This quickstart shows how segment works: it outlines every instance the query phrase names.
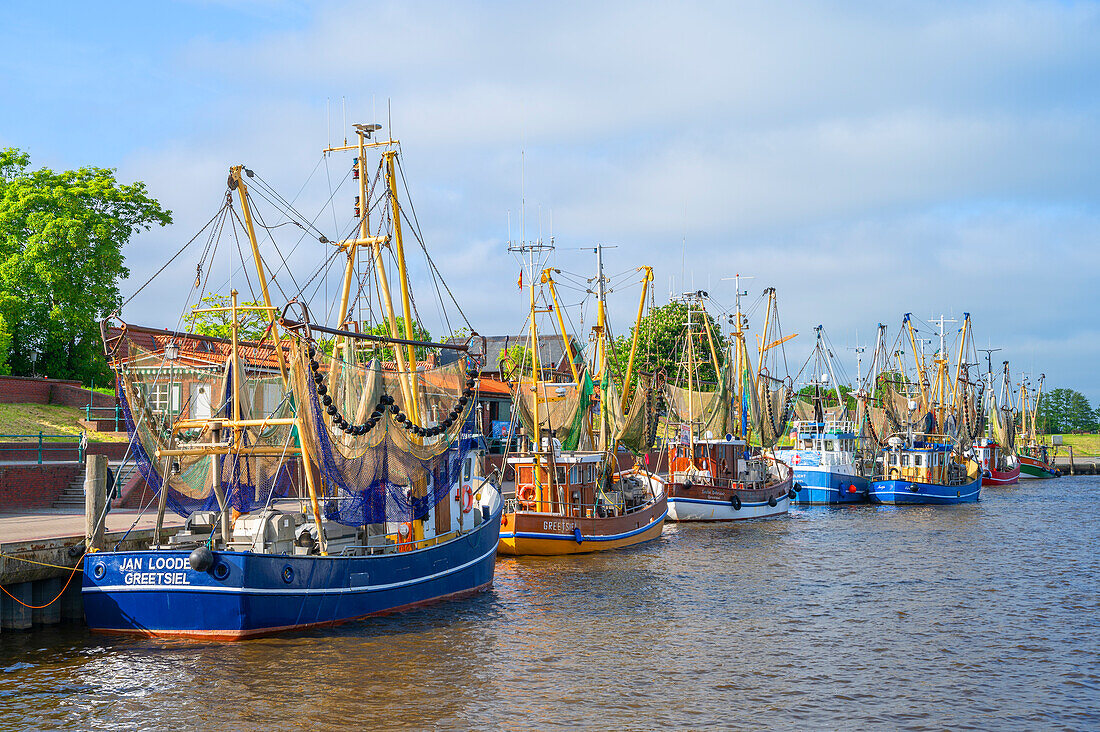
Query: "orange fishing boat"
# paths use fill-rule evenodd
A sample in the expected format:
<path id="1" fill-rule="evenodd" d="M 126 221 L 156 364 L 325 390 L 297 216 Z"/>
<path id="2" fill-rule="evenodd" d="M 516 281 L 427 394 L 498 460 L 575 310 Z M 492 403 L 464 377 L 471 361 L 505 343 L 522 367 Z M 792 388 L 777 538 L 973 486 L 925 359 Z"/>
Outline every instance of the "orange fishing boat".
<path id="1" fill-rule="evenodd" d="M 631 399 L 624 407 L 609 366 L 602 247 L 595 247 L 598 271 L 594 291 L 597 312 L 593 356 L 577 365 L 565 328 L 553 278 L 557 270 L 543 269 L 540 278 L 550 296 L 545 308 L 536 308 L 535 255 L 553 248 L 540 242 L 509 247 L 529 255 L 530 331 L 512 386 L 516 418 L 523 422 L 526 448 L 505 458 L 506 471 L 515 473 L 515 496 L 505 501 L 498 552 L 503 555 L 565 555 L 621 548 L 654 539 L 661 534 L 668 507 L 662 482 L 636 465 L 631 471 L 619 471 L 618 456 L 620 445 L 638 454 L 647 450 L 655 438 L 654 395 L 649 377 L 634 372 L 638 332 L 635 327 L 629 363 L 621 383 Z M 573 382 L 551 382 L 541 367 L 536 312 L 556 312 Z M 639 306 L 639 322 L 653 270 L 642 266 L 642 294 Z"/>

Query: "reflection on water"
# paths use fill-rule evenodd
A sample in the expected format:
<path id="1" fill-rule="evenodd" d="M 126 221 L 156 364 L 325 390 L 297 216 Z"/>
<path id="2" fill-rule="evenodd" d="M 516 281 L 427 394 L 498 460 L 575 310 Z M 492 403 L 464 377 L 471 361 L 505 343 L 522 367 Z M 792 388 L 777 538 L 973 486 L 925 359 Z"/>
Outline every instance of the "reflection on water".
<path id="1" fill-rule="evenodd" d="M 1083 477 L 983 490 L 983 502 L 956 507 L 879 507 L 811 508 L 792 511 L 789 517 L 740 525 L 669 525 L 661 539 L 628 550 L 581 557 L 501 559 L 494 591 L 478 597 L 341 628 L 223 645 L 94 636 L 79 628 L 0 636 L 0 729 L 46 728 L 297 727 L 312 729 L 593 727 L 604 729 L 712 726 L 805 728 L 1099 728 L 1100 718 L 1100 479 Z"/>

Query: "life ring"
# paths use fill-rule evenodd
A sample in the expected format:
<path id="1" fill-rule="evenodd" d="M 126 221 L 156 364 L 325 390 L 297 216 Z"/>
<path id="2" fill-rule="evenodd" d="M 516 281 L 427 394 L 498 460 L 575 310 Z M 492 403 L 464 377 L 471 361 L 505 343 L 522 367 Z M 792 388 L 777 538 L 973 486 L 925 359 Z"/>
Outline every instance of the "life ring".
<path id="1" fill-rule="evenodd" d="M 529 484 L 518 489 L 517 494 L 517 498 L 520 503 L 529 505 L 534 503 L 536 495 L 535 488 Z"/>
<path id="2" fill-rule="evenodd" d="M 467 485 L 460 489 L 462 508 L 463 513 L 469 513 L 472 508 L 474 500 L 474 495 L 471 486 Z"/>
<path id="3" fill-rule="evenodd" d="M 738 495 L 733 495 L 730 500 L 731 505 L 735 511 L 739 511 L 741 508 L 741 500 Z"/>
<path id="4" fill-rule="evenodd" d="M 398 548 L 400 552 L 405 552 L 412 551 L 415 547 L 412 537 L 412 522 L 402 522 L 399 526 L 398 532 L 399 540 L 399 544 Z"/>
<path id="5" fill-rule="evenodd" d="M 900 470 L 895 467 L 890 469 L 889 476 L 891 480 L 896 480 L 900 478 Z"/>
<path id="6" fill-rule="evenodd" d="M 768 504 L 771 508 L 775 508 L 777 506 L 777 502 L 776 498 L 773 496 L 768 499 Z"/>

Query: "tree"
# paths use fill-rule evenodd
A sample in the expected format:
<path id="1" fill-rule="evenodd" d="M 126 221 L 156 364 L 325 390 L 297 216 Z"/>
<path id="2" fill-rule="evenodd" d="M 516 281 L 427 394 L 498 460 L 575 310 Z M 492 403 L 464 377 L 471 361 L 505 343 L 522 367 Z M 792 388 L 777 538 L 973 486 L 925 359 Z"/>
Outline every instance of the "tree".
<path id="1" fill-rule="evenodd" d="M 194 333 L 229 340 L 232 336 L 232 313 L 228 310 L 216 312 L 192 313 L 188 315 Z M 258 341 L 262 339 L 270 323 L 270 318 L 264 311 L 252 310 L 240 310 L 237 316 L 238 324 L 238 339 L 244 341 Z M 192 307 L 192 311 L 217 308 L 230 308 L 232 303 L 231 295 L 210 293 Z M 238 301 L 238 307 L 251 307 L 262 306 L 261 301 Z"/>
<path id="2" fill-rule="evenodd" d="M 433 339 L 431 335 L 420 322 L 414 321 L 412 329 L 413 340 L 429 342 Z M 391 331 L 387 320 L 368 329 L 366 333 L 378 336 L 391 337 Z M 399 316 L 395 318 L 397 338 L 405 339 L 404 318 Z M 381 359 L 385 361 L 395 361 L 395 356 L 392 346 L 384 346 L 382 350 Z M 426 358 L 428 348 L 417 346 L 415 350 L 415 355 L 418 361 Z"/>
<path id="3" fill-rule="evenodd" d="M 111 169 L 86 167 L 74 171 L 30 170 L 30 157 L 16 148 L 0 149 L 0 313 L 10 330 L 9 368 L 16 374 L 30 374 L 33 354 L 38 356 L 34 370 L 59 378 L 75 378 L 86 382 L 108 374 L 99 339 L 98 322 L 121 306 L 118 282 L 130 274 L 123 261 L 122 248 L 136 232 L 171 223 L 171 213 L 146 194 L 144 183 L 120 184 Z"/>
<path id="4" fill-rule="evenodd" d="M 0 374 L 10 374 L 10 366 L 8 362 L 10 351 L 12 336 L 5 319 L 0 314 Z"/>
<path id="5" fill-rule="evenodd" d="M 651 311 L 641 319 L 639 327 L 639 339 L 635 361 L 635 369 L 653 370 L 664 374 L 669 380 L 677 380 L 678 366 L 682 358 L 688 314 L 688 307 L 682 302 L 671 302 Z M 609 358 L 616 373 L 625 374 L 631 343 L 631 336 L 619 336 L 609 351 Z M 702 342 L 702 352 L 697 354 L 699 366 L 698 376 L 704 382 L 716 383 L 717 378 L 711 363 L 709 348 L 704 335 Z M 720 362 L 724 362 L 727 340 L 709 312 L 706 316 L 709 323 Z M 692 317 L 698 319 L 697 310 Z"/>
<path id="6" fill-rule="evenodd" d="M 1070 432 L 1095 432 L 1100 424 L 1100 417 L 1082 393 L 1072 389 L 1058 388 L 1043 394 L 1038 407 L 1036 418 L 1039 429 L 1046 434 L 1054 434 Z"/>

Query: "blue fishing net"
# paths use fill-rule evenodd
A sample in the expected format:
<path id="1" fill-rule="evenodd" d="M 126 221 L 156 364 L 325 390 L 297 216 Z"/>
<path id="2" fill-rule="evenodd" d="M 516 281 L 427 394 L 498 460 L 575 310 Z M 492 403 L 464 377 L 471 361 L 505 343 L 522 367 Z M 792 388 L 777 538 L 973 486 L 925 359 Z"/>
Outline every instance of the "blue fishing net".
<path id="1" fill-rule="evenodd" d="M 461 363 L 419 372 L 413 377 L 418 394 L 417 405 L 423 426 L 433 422 L 427 415 L 456 409 L 460 416 L 439 436 L 418 440 L 388 410 L 366 435 L 349 435 L 334 425 L 311 379 L 301 377 L 305 367 L 296 363 L 298 394 L 303 394 L 312 455 L 324 479 L 324 514 L 329 520 L 351 526 L 424 519 L 430 508 L 448 497 L 460 485 L 462 465 L 469 451 L 478 444 L 471 399 L 465 407 L 458 407 L 455 401 L 466 377 Z M 399 410 L 412 412 L 398 383 L 403 376 L 377 368 L 335 363 L 321 355 L 317 357 L 329 363 L 321 372 L 328 374 L 327 390 L 344 416 L 354 414 L 358 403 L 377 409 L 376 394 L 391 393 Z"/>
<path id="2" fill-rule="evenodd" d="M 205 456 L 178 456 L 167 461 L 155 459 L 156 449 L 168 447 L 168 434 L 164 424 L 171 423 L 150 398 L 152 384 L 166 383 L 170 389 L 200 379 L 223 397 L 232 394 L 232 370 L 227 368 L 223 389 L 217 389 L 222 376 L 207 371 L 175 369 L 172 373 L 149 367 L 151 354 L 137 353 L 129 368 L 122 369 L 116 385 L 137 468 L 151 490 L 158 494 L 167 485 L 166 507 L 183 518 L 197 511 L 216 511 L 220 508 L 213 490 L 211 457 Z M 297 457 L 281 460 L 279 456 L 253 456 L 232 454 L 219 457 L 221 481 L 229 508 L 245 513 L 262 507 L 274 498 L 293 495 L 298 467 Z M 244 444 L 285 445 L 288 429 L 271 429 L 244 431 Z M 178 446 L 209 440 L 208 434 L 180 434 Z M 232 408 L 231 398 L 224 398 L 213 415 L 228 418 Z M 254 403 L 257 391 L 254 387 L 251 391 Z M 179 409 L 186 412 L 188 405 L 184 404 Z M 143 363 L 147 368 L 134 367 Z"/>

